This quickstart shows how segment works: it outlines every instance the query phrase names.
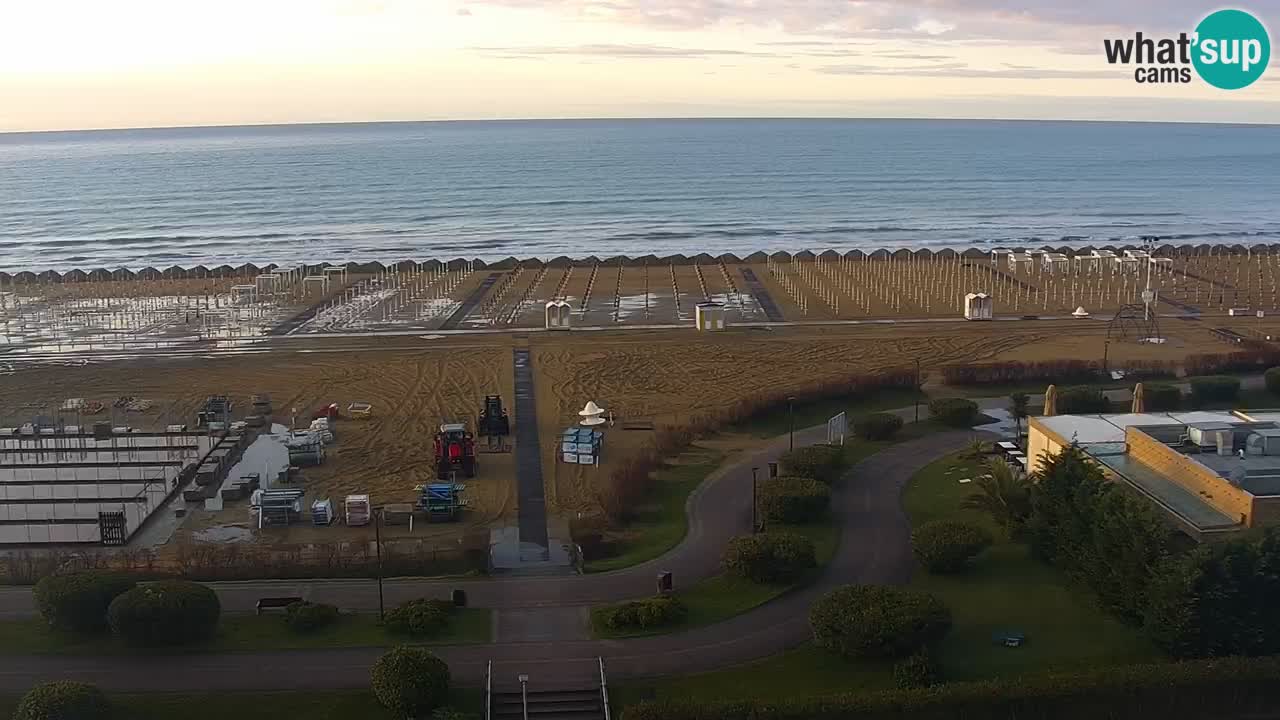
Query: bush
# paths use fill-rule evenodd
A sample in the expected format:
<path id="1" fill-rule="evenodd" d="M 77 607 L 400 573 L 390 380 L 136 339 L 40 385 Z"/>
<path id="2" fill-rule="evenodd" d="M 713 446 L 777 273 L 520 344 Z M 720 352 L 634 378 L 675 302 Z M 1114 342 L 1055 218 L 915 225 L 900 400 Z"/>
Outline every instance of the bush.
<path id="1" fill-rule="evenodd" d="M 829 485 L 836 481 L 840 476 L 844 467 L 844 457 L 841 448 L 829 445 L 815 445 L 795 449 L 782 454 L 778 460 L 785 474 L 815 479 Z"/>
<path id="2" fill-rule="evenodd" d="M 291 630 L 302 633 L 309 633 L 332 624 L 339 619 L 339 610 L 332 605 L 302 601 L 293 603 L 286 608 L 286 623 Z"/>
<path id="3" fill-rule="evenodd" d="M 590 561 L 609 557 L 613 554 L 615 549 L 606 539 L 606 531 L 608 526 L 606 518 L 598 516 L 590 517 L 575 517 L 569 519 L 569 532 L 571 541 L 580 547 L 583 561 Z"/>
<path id="4" fill-rule="evenodd" d="M 724 565 L 728 571 L 757 583 L 791 583 L 799 579 L 807 570 L 816 567 L 815 545 L 809 538 L 798 534 L 781 532 L 742 536 L 731 539 L 724 555 Z"/>
<path id="5" fill-rule="evenodd" d="M 450 707 L 436 709 L 430 716 L 430 720 L 475 720 L 476 714 L 469 713 Z"/>
<path id="6" fill-rule="evenodd" d="M 34 596 L 42 616 L 50 626 L 58 629 L 84 633 L 100 631 L 108 627 L 107 610 L 113 600 L 118 596 L 132 589 L 136 584 L 132 578 L 118 573 L 99 571 L 82 571 L 45 577 L 35 585 Z"/>
<path id="7" fill-rule="evenodd" d="M 432 653 L 420 647 L 408 646 L 398 646 L 381 656 L 372 667 L 371 676 L 372 692 L 379 702 L 398 717 L 424 717 L 447 701 L 450 687 L 450 674 L 448 666 Z"/>
<path id="8" fill-rule="evenodd" d="M 448 623 L 452 606 L 449 602 L 432 599 L 415 599 L 404 603 L 386 615 L 385 626 L 393 633 L 415 637 L 430 637 L 439 633 Z"/>
<path id="9" fill-rule="evenodd" d="M 1280 395 L 1280 367 L 1274 367 L 1264 371 L 1264 381 L 1267 391 L 1276 395 Z"/>
<path id="10" fill-rule="evenodd" d="M 216 594 L 208 587 L 194 582 L 179 580 L 167 580 L 138 586 L 115 598 L 109 607 L 108 616 L 112 630 L 128 644 L 136 646 L 156 646 L 185 644 L 205 640 L 212 636 L 220 616 L 220 604 Z"/>
<path id="11" fill-rule="evenodd" d="M 900 658 L 932 645 L 943 638 L 951 627 L 951 613 L 934 595 L 896 587 L 855 585 L 845 585 L 825 594 L 811 607 L 810 620 L 816 644 L 850 659 L 879 658 Z"/>
<path id="12" fill-rule="evenodd" d="M 69 681 L 56 681 L 35 686 L 23 696 L 16 709 L 13 720 L 97 720 L 111 717 L 111 706 L 105 695 L 95 686 L 85 683 Z"/>
<path id="13" fill-rule="evenodd" d="M 1226 376 L 1211 376 L 1194 378 L 1190 381 L 1191 397 L 1196 403 L 1213 402 L 1224 402 L 1236 399 L 1240 389 L 1240 380 L 1234 377 Z"/>
<path id="14" fill-rule="evenodd" d="M 1182 393 L 1180 388 L 1174 385 L 1158 383 L 1156 384 L 1144 384 L 1144 399 L 1145 407 L 1148 412 L 1171 411 L 1180 409 L 1182 402 Z"/>
<path id="15" fill-rule="evenodd" d="M 936 574 L 956 573 L 967 569 L 971 560 L 992 544 L 993 538 L 984 528 L 962 521 L 940 520 L 922 525 L 912 533 L 912 547 L 915 557 L 928 572 Z"/>
<path id="16" fill-rule="evenodd" d="M 782 476 L 765 481 L 758 490 L 759 509 L 764 520 L 769 523 L 798 524 L 814 521 L 824 516 L 830 506 L 830 488 L 816 480 L 804 477 Z"/>
<path id="17" fill-rule="evenodd" d="M 872 441 L 879 441 L 891 439 L 903 426 L 903 418 L 890 413 L 875 413 L 855 418 L 853 425 L 855 433 L 860 437 Z"/>
<path id="18" fill-rule="evenodd" d="M 606 627 L 616 630 L 625 629 L 648 629 L 676 624 L 684 618 L 687 613 L 687 609 L 682 602 L 673 596 L 659 596 L 625 603 L 600 609 L 600 619 Z"/>
<path id="19" fill-rule="evenodd" d="M 929 408 L 932 418 L 944 424 L 955 427 L 971 427 L 976 421 L 978 417 L 978 406 L 974 401 L 962 398 L 938 398 L 930 401 Z"/>
<path id="20" fill-rule="evenodd" d="M 1056 408 L 1058 414 L 1074 414 L 1105 413 L 1110 410 L 1110 402 L 1099 388 L 1089 387 L 1073 387 L 1058 391 Z"/>
<path id="21" fill-rule="evenodd" d="M 913 689 L 930 687 L 941 683 L 941 671 L 932 654 L 926 650 L 921 650 L 895 664 L 893 670 L 894 679 L 897 686 L 903 689 Z"/>

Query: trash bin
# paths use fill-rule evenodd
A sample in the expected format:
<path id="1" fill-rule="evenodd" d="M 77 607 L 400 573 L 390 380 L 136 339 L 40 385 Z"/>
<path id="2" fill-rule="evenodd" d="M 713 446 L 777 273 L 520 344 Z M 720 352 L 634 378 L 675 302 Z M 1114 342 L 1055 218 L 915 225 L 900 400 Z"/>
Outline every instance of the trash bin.
<path id="1" fill-rule="evenodd" d="M 459 589 L 454 589 L 452 592 L 452 602 L 454 606 L 459 608 L 466 607 L 467 603 L 467 596 L 465 590 Z"/>
<path id="2" fill-rule="evenodd" d="M 673 576 L 671 571 L 660 571 L 657 576 L 657 594 L 662 595 L 670 594 L 673 590 Z"/>

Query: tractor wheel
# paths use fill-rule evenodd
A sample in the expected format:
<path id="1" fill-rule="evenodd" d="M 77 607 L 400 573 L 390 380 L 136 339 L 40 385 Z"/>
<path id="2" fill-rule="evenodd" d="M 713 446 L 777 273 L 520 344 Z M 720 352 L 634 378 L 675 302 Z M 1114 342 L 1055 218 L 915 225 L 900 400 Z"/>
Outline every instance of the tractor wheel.
<path id="1" fill-rule="evenodd" d="M 452 473 L 452 467 L 448 460 L 441 459 L 443 460 L 438 461 L 436 469 L 437 473 L 437 479 L 440 481 L 447 481 Z"/>
<path id="2" fill-rule="evenodd" d="M 475 478 L 478 463 L 475 457 L 465 457 L 462 462 L 462 467 L 463 473 L 466 478 Z"/>

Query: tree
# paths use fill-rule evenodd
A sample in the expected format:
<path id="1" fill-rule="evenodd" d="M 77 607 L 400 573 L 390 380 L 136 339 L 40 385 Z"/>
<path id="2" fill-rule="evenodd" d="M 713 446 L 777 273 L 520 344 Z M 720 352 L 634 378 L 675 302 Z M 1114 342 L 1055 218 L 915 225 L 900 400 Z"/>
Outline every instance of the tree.
<path id="1" fill-rule="evenodd" d="M 757 583 L 789 583 L 797 581 L 803 573 L 816 566 L 816 555 L 813 541 L 808 537 L 794 533 L 772 532 L 762 534 L 741 536 L 731 539 L 725 552 L 723 561 L 726 570 Z"/>
<path id="2" fill-rule="evenodd" d="M 830 490 L 828 486 L 816 480 L 800 477 L 782 476 L 764 482 L 759 488 L 758 499 L 761 515 L 767 523 L 796 524 L 812 522 L 826 514 L 830 504 Z"/>
<path id="3" fill-rule="evenodd" d="M 134 579 L 120 573 L 92 570 L 47 576 L 39 581 L 34 588 L 34 595 L 41 614 L 51 627 L 83 633 L 97 632 L 107 628 L 107 611 L 113 599 L 135 587 Z"/>
<path id="4" fill-rule="evenodd" d="M 95 686 L 80 682 L 66 681 L 56 681 L 35 686 L 22 697 L 12 720 L 106 720 L 111 717 L 111 706 L 105 695 Z"/>
<path id="5" fill-rule="evenodd" d="M 387 629 L 394 633 L 415 637 L 429 637 L 438 634 L 448 623 L 452 607 L 448 602 L 432 599 L 414 599 L 406 602 L 387 614 L 385 622 Z"/>
<path id="6" fill-rule="evenodd" d="M 779 462 L 786 474 L 815 479 L 829 485 L 835 482 L 840 476 L 845 464 L 842 448 L 829 445 L 813 445 L 792 450 L 782 454 L 779 458 Z"/>
<path id="7" fill-rule="evenodd" d="M 816 601 L 810 610 L 810 620 L 816 644 L 850 659 L 883 658 L 901 658 L 934 644 L 948 633 L 952 623 L 950 611 L 934 596 L 928 593 L 890 586 L 847 585 L 828 592 Z"/>
<path id="8" fill-rule="evenodd" d="M 1015 392 L 1010 395 L 1010 403 L 1008 410 L 1015 422 L 1017 438 L 1021 438 L 1022 432 L 1022 423 L 1029 415 L 1029 395 L 1024 392 Z"/>
<path id="9" fill-rule="evenodd" d="M 930 401 L 929 406 L 931 417 L 939 422 L 954 427 L 971 427 L 977 420 L 979 413 L 978 405 L 974 401 L 964 398 L 938 398 Z"/>
<path id="10" fill-rule="evenodd" d="M 973 480 L 974 491 L 962 501 L 962 508 L 985 512 L 1011 536 L 1022 528 L 1031 516 L 1031 488 L 1027 477 L 1014 471 L 1010 464 L 1003 460 L 993 460 L 987 464 L 987 473 Z"/>
<path id="11" fill-rule="evenodd" d="M 928 572 L 935 574 L 957 573 L 966 569 L 973 558 L 991 545 L 992 538 L 986 530 L 973 524 L 954 520 L 940 520 L 922 525 L 912 533 L 912 547 L 914 556 Z"/>
<path id="12" fill-rule="evenodd" d="M 402 645 L 394 648 L 383 655 L 375 663 L 371 672 L 371 683 L 373 694 L 381 704 L 399 717 L 408 718 L 425 717 L 448 699 L 451 679 L 448 666 L 432 653 L 421 647 Z"/>
<path id="13" fill-rule="evenodd" d="M 204 640 L 212 636 L 220 616 L 220 603 L 215 593 L 203 584 L 180 580 L 167 580 L 138 586 L 113 599 L 108 611 L 108 617 L 112 630 L 128 644 L 138 646 L 155 646 L 184 644 Z"/>
<path id="14" fill-rule="evenodd" d="M 856 418 L 853 423 L 854 432 L 864 439 L 871 441 L 881 441 L 891 439 L 903 426 L 903 419 L 897 415 L 890 413 L 873 413 Z"/>

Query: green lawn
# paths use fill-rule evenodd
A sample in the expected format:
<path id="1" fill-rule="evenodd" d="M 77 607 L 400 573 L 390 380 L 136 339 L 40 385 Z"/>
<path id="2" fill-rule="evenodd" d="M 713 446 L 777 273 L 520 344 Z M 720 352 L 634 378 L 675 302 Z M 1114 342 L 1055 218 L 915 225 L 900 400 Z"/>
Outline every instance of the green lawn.
<path id="1" fill-rule="evenodd" d="M 397 720 L 393 714 L 384 710 L 368 690 L 348 691 L 322 691 L 249 693 L 245 692 L 228 692 L 189 694 L 165 693 L 143 694 L 112 694 L 110 698 L 118 710 L 116 716 L 132 720 L 169 720 L 180 717 L 184 720 L 278 720 L 286 718 L 305 718 L 315 720 Z M 480 690 L 456 689 L 451 693 L 450 706 L 478 716 L 483 712 L 483 695 Z M 0 717 L 9 718 L 19 702 L 18 696 L 0 696 Z"/>
<path id="2" fill-rule="evenodd" d="M 689 610 L 681 623 L 658 628 L 614 630 L 605 626 L 601 619 L 601 614 L 611 606 L 593 607 L 591 626 L 595 637 L 609 639 L 673 633 L 720 622 L 752 609 L 812 580 L 833 555 L 839 538 L 839 528 L 829 521 L 807 525 L 788 525 L 771 527 L 771 531 L 800 533 L 814 540 L 818 568 L 797 584 L 758 584 L 739 577 L 723 574 L 696 583 L 686 590 L 677 590 L 676 594 Z"/>
<path id="3" fill-rule="evenodd" d="M 33 654 L 80 654 L 89 655 L 138 653 L 229 652 L 271 649 L 299 649 L 391 646 L 407 641 L 384 630 L 375 614 L 344 615 L 337 623 L 309 634 L 296 633 L 287 627 L 281 614 L 262 615 L 227 615 L 222 618 L 217 635 L 209 642 L 196 646 L 173 649 L 138 650 L 127 647 L 109 634 L 86 638 L 53 631 L 39 619 L 0 621 L 0 653 Z M 426 645 L 483 643 L 491 641 L 491 609 L 464 608 L 455 610 L 447 627 L 438 637 L 419 642 Z"/>

